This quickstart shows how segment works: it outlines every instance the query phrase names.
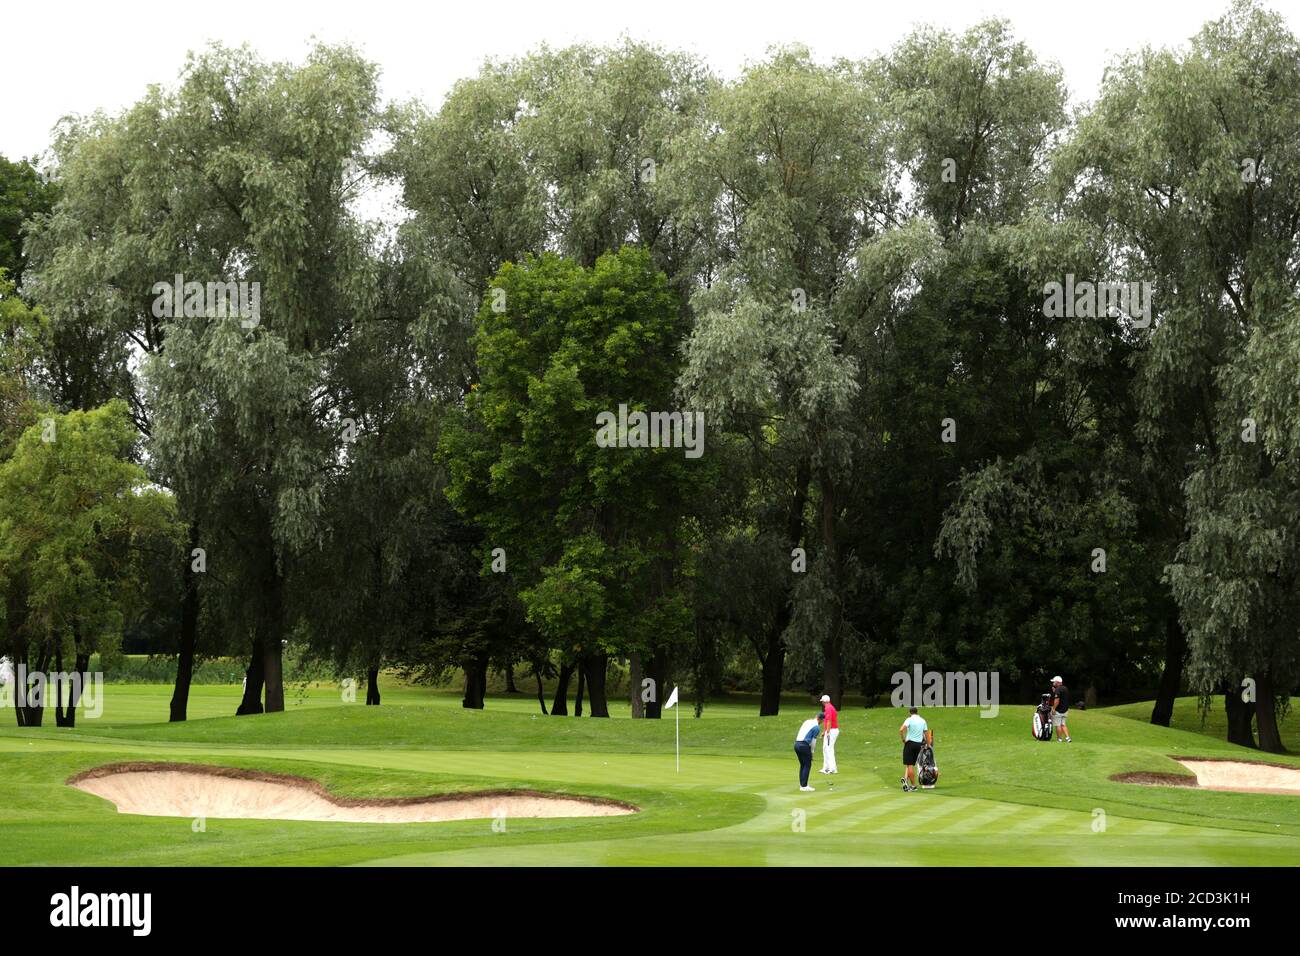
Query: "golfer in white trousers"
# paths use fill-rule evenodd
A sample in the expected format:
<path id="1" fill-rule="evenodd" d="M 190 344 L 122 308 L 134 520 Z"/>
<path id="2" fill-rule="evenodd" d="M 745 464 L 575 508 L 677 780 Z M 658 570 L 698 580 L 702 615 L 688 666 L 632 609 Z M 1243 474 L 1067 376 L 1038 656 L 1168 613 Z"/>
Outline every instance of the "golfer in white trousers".
<path id="1" fill-rule="evenodd" d="M 824 774 L 833 774 L 837 773 L 835 745 L 839 732 L 838 723 L 838 714 L 828 695 L 822 695 L 821 701 L 825 718 L 823 725 L 824 731 L 823 742 L 823 768 L 819 771 Z"/>

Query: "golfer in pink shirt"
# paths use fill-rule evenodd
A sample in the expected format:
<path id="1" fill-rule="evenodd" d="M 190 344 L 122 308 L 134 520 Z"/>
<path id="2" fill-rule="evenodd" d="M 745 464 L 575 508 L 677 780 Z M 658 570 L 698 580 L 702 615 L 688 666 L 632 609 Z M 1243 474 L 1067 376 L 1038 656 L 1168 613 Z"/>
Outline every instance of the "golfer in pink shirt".
<path id="1" fill-rule="evenodd" d="M 822 695 L 821 700 L 825 717 L 823 737 L 823 768 L 819 771 L 824 774 L 837 774 L 837 768 L 835 752 L 835 743 L 839 733 L 838 720 L 838 713 L 828 695 Z"/>

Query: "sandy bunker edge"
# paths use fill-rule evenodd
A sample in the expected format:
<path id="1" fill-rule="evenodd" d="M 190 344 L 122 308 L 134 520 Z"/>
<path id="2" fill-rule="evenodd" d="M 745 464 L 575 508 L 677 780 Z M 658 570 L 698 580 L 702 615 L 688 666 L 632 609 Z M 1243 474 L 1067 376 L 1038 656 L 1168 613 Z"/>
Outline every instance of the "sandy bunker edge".
<path id="1" fill-rule="evenodd" d="M 1190 788 L 1221 792 L 1300 795 L 1300 766 L 1271 762 L 1243 760 L 1230 757 L 1201 757 L 1169 755 L 1170 759 L 1178 762 L 1193 772 L 1189 774 L 1146 772 L 1130 772 L 1114 774 L 1108 778 L 1115 782 L 1154 786 L 1166 786 Z M 1196 767 L 1210 764 L 1228 764 L 1227 773 L 1216 774 L 1216 782 L 1209 784 L 1202 783 L 1202 775 Z M 1282 778 L 1295 786 L 1272 786 L 1258 783 L 1258 776 L 1277 770 L 1286 771 Z"/>
<path id="2" fill-rule="evenodd" d="M 174 812 L 125 809 L 117 798 L 87 786 L 87 782 L 125 775 L 156 774 L 175 774 L 214 778 L 235 783 L 264 784 L 287 788 L 321 801 L 333 810 L 342 811 L 347 816 L 327 815 L 302 817 L 262 816 L 252 813 L 228 816 L 224 818 L 269 819 L 298 819 L 346 822 L 434 822 L 486 818 L 494 815 L 499 807 L 512 817 L 557 817 L 616 816 L 640 813 L 640 807 L 619 800 L 581 795 L 520 789 L 467 791 L 405 797 L 353 798 L 334 795 L 318 781 L 295 775 L 204 764 L 148 761 L 128 761 L 108 764 L 82 771 L 67 778 L 65 784 L 113 803 L 119 812 L 140 815 L 175 816 Z M 495 808 L 487 812 L 464 813 L 464 809 L 491 802 Z M 397 819 L 403 810 L 429 812 L 425 816 Z M 565 813 L 538 813 L 538 807 L 549 809 L 564 807 Z M 375 819 L 367 819 L 367 811 L 374 811 Z"/>

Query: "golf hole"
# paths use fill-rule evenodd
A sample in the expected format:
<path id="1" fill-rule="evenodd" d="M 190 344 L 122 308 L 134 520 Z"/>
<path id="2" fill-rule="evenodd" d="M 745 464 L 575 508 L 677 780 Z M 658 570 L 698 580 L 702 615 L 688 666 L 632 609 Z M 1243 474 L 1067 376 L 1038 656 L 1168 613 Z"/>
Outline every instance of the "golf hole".
<path id="1" fill-rule="evenodd" d="M 1195 778 L 1181 775 L 1157 773 L 1128 773 L 1113 775 L 1111 779 L 1120 782 L 1160 786 L 1196 787 L 1200 789 L 1250 793 L 1263 793 L 1300 795 L 1300 767 L 1214 758 L 1171 757 L 1195 774 Z"/>
<path id="2" fill-rule="evenodd" d="M 357 799 L 335 797 L 316 781 L 300 777 L 224 767 L 170 763 L 122 763 L 103 766 L 75 775 L 67 781 L 69 785 L 112 802 L 120 813 L 154 816 L 372 823 L 414 823 L 496 818 L 531 818 L 617 816 L 639 812 L 635 806 L 614 800 L 520 790 L 483 791 L 418 797 Z"/>

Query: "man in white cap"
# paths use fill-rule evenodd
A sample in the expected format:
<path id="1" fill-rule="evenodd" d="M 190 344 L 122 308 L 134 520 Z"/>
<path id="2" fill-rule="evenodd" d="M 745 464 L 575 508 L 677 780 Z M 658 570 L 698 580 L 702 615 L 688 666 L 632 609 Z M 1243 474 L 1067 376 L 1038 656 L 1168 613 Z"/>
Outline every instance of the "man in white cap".
<path id="1" fill-rule="evenodd" d="M 823 768 L 819 771 L 824 774 L 837 774 L 837 768 L 835 750 L 835 743 L 839 732 L 837 711 L 831 702 L 830 696 L 824 694 L 821 698 L 824 719 L 823 728 Z"/>
<path id="2" fill-rule="evenodd" d="M 1070 704 L 1070 692 L 1059 675 L 1052 678 L 1052 720 L 1056 729 L 1058 742 L 1071 742 L 1066 717 Z"/>

